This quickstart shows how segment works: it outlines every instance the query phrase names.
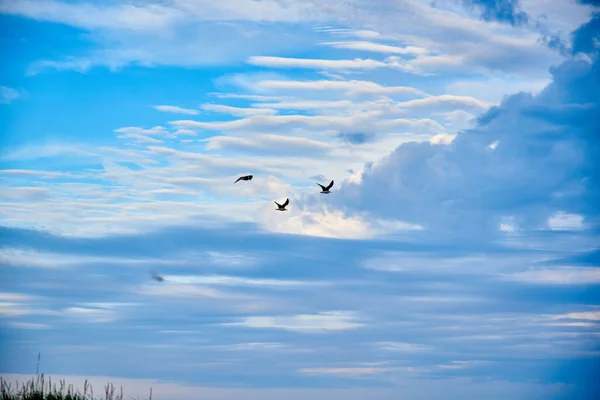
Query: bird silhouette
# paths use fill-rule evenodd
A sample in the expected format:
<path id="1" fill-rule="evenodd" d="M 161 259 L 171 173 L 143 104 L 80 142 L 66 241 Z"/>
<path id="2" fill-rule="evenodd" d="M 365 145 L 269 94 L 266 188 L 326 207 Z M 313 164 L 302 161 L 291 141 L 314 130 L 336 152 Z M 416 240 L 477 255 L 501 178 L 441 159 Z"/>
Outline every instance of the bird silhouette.
<path id="1" fill-rule="evenodd" d="M 152 275 L 152 279 L 157 281 L 162 282 L 164 281 L 164 278 L 161 276 L 153 272 Z"/>
<path id="2" fill-rule="evenodd" d="M 278 207 L 277 211 L 287 211 L 285 207 L 289 204 L 289 198 L 287 198 L 283 205 L 280 204 L 276 202 L 274 202 Z"/>
<path id="3" fill-rule="evenodd" d="M 252 180 L 253 176 L 254 175 L 245 175 L 247 176 L 242 176 L 237 179 L 234 183 L 236 183 L 241 180 L 247 181 Z"/>
<path id="4" fill-rule="evenodd" d="M 321 193 L 324 194 L 329 194 L 330 192 L 330 190 L 334 184 L 334 183 L 333 179 L 327 187 L 326 185 L 326 187 L 318 183 L 317 183 L 322 189 Z"/>

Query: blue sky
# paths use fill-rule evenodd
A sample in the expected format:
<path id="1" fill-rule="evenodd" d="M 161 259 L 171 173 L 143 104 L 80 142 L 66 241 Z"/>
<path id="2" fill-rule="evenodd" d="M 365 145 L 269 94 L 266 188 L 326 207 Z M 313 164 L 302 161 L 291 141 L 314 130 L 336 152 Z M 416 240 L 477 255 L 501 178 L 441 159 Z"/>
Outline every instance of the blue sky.
<path id="1" fill-rule="evenodd" d="M 10 380 L 34 375 L 39 351 L 42 371 L 80 384 L 88 377 L 98 388 L 109 380 L 124 387 L 126 394 L 144 396 L 152 386 L 154 398 L 311 399 L 414 399 L 551 399 L 592 398 L 598 389 L 593 377 L 600 367 L 600 209 L 598 117 L 600 105 L 598 1 L 499 0 L 265 1 L 58 1 L 17 0 L 0 3 L 2 54 L 0 93 L 1 146 L 0 153 L 0 280 L 1 374 Z M 331 195 L 320 195 L 317 184 L 336 180 Z M 288 198 L 289 212 L 277 213 L 273 202 Z M 254 174 L 253 181 L 233 183 L 239 175 Z M 164 283 L 150 280 L 152 270 L 165 276 Z"/>

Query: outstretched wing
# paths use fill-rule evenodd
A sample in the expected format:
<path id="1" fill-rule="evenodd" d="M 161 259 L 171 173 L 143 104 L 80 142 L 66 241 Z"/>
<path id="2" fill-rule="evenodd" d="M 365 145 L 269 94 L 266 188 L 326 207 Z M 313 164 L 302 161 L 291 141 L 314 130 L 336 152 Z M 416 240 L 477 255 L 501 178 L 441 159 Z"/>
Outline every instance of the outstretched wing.
<path id="1" fill-rule="evenodd" d="M 234 183 L 236 183 L 241 180 L 243 179 L 243 177 L 239 177 Z"/>
<path id="2" fill-rule="evenodd" d="M 274 203 L 280 208 L 283 206 L 278 203 L 274 201 Z"/>
<path id="3" fill-rule="evenodd" d="M 331 189 L 334 184 L 334 181 L 332 180 L 329 185 L 328 185 L 326 189 L 328 190 Z"/>
<path id="4" fill-rule="evenodd" d="M 253 179 L 253 175 L 248 175 L 247 178 L 248 180 L 252 180 Z"/>
<path id="5" fill-rule="evenodd" d="M 316 184 L 319 185 L 322 189 L 324 192 L 326 189 L 326 187 L 318 183 Z"/>
<path id="6" fill-rule="evenodd" d="M 283 205 L 283 207 L 286 207 L 289 203 L 290 202 L 289 199 L 288 197 Z"/>

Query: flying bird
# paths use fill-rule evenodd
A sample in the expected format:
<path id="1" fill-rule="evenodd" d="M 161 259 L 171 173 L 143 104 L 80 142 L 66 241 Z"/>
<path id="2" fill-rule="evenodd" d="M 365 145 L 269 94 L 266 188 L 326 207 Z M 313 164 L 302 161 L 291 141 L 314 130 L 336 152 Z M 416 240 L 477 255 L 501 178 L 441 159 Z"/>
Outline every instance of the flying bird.
<path id="1" fill-rule="evenodd" d="M 157 280 L 155 281 L 163 282 L 164 280 L 165 279 L 161 276 L 153 272 L 152 275 L 152 279 Z"/>
<path id="2" fill-rule="evenodd" d="M 241 180 L 247 181 L 252 180 L 253 176 L 254 175 L 245 175 L 247 176 L 242 176 L 237 179 L 234 183 L 236 183 Z"/>
<path id="3" fill-rule="evenodd" d="M 323 190 L 319 193 L 325 194 L 329 194 L 330 192 L 330 190 L 334 184 L 334 183 L 333 179 L 327 187 L 326 187 L 318 183 L 316 184 L 319 185 L 322 189 Z"/>
<path id="4" fill-rule="evenodd" d="M 277 211 L 287 211 L 285 207 L 289 204 L 289 198 L 287 198 L 283 205 L 280 204 L 276 202 L 275 203 L 278 207 Z"/>

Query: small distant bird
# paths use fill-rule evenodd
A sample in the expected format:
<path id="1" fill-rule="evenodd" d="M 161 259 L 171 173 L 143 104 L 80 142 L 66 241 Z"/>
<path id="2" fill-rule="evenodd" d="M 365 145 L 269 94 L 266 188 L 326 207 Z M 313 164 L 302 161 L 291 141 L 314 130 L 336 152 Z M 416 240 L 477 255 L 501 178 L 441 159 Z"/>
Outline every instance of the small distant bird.
<path id="1" fill-rule="evenodd" d="M 236 183 L 241 180 L 247 181 L 252 180 L 253 176 L 254 175 L 249 175 L 245 176 L 242 176 L 237 179 L 234 183 Z"/>
<path id="2" fill-rule="evenodd" d="M 334 184 L 334 183 L 333 179 L 327 187 L 326 187 L 318 183 L 317 183 L 322 189 L 323 190 L 319 193 L 325 194 L 329 194 L 330 192 L 330 190 Z"/>
<path id="3" fill-rule="evenodd" d="M 157 280 L 155 281 L 163 282 L 164 280 L 165 279 L 161 276 L 155 273 L 152 273 L 152 279 Z"/>
<path id="4" fill-rule="evenodd" d="M 280 204 L 276 202 L 275 203 L 278 207 L 277 211 L 288 211 L 284 208 L 289 204 L 289 198 L 287 198 L 283 205 Z"/>

